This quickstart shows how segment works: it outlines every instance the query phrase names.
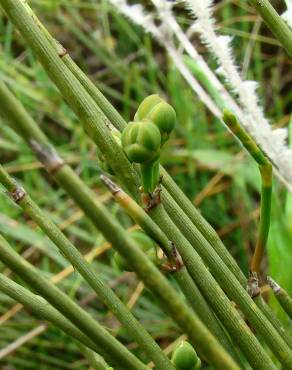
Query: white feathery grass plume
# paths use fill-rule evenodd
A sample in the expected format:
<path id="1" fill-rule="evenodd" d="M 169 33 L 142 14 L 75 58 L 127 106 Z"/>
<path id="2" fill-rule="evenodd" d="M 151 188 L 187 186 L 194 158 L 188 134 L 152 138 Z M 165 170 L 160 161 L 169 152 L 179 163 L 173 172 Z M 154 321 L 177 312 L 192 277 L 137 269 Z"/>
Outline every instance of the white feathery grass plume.
<path id="1" fill-rule="evenodd" d="M 231 37 L 217 34 L 214 27 L 215 21 L 212 10 L 213 0 L 178 0 L 179 3 L 184 3 L 194 17 L 195 21 L 192 27 L 194 31 L 199 33 L 202 41 L 216 58 L 219 66 L 217 72 L 222 73 L 229 85 L 237 95 L 245 115 L 244 120 L 240 117 L 241 122 L 275 165 L 282 179 L 290 190 L 292 189 L 292 152 L 286 144 L 287 134 L 287 129 L 276 130 L 272 130 L 270 124 L 264 116 L 262 108 L 259 105 L 259 100 L 256 91 L 257 84 L 253 81 L 243 81 L 240 76 L 232 54 L 231 44 Z"/>
<path id="2" fill-rule="evenodd" d="M 134 23 L 144 28 L 146 32 L 150 33 L 166 50 L 179 71 L 200 99 L 215 116 L 219 118 L 221 117 L 221 113 L 217 106 L 195 78 L 184 63 L 182 57 L 175 47 L 172 38 L 172 34 L 169 29 L 162 23 L 160 27 L 155 24 L 154 17 L 151 13 L 147 13 L 141 4 L 130 5 L 126 0 L 108 0 L 117 10 L 128 18 Z"/>
<path id="3" fill-rule="evenodd" d="M 234 100 L 205 61 L 203 57 L 199 54 L 194 46 L 190 41 L 175 18 L 172 9 L 174 2 L 165 0 L 151 0 L 155 6 L 157 10 L 161 22 L 162 22 L 164 29 L 168 28 L 176 38 L 179 42 L 188 55 L 196 61 L 201 69 L 212 84 L 220 93 L 222 97 L 226 102 L 234 111 L 237 115 L 243 117 L 243 113 Z"/>

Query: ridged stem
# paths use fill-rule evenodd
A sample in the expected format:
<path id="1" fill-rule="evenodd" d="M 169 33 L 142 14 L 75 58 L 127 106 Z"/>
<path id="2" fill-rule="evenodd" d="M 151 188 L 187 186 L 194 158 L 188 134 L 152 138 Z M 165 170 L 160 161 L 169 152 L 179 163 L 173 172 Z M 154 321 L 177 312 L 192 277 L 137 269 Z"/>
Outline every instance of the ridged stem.
<path id="1" fill-rule="evenodd" d="M 18 302 L 22 304 L 28 311 L 33 313 L 37 318 L 48 321 L 64 332 L 71 337 L 82 343 L 87 347 L 92 349 L 94 351 L 100 353 L 100 348 L 78 329 L 65 317 L 59 312 L 55 309 L 45 300 L 41 297 L 29 291 L 29 290 L 18 284 L 9 278 L 2 274 L 0 274 L 0 291 L 7 295 Z"/>
<path id="2" fill-rule="evenodd" d="M 290 319 L 292 320 L 292 299 L 288 292 L 286 291 L 282 288 L 270 277 L 268 277 L 268 282 L 272 289 L 277 300 Z"/>
<path id="3" fill-rule="evenodd" d="M 87 359 L 89 363 L 91 369 L 96 370 L 109 370 L 109 367 L 101 356 L 94 352 L 88 348 L 80 344 L 79 345 L 80 351 L 82 352 Z"/>
<path id="4" fill-rule="evenodd" d="M 108 177 L 101 175 L 102 180 L 111 192 L 114 198 L 118 203 L 127 213 L 161 248 L 167 257 L 170 264 L 169 268 L 173 268 L 172 274 L 184 294 L 190 305 L 199 317 L 230 354 L 237 360 L 238 360 L 237 356 L 228 338 L 218 322 L 217 318 L 212 311 L 195 283 L 187 271 L 185 266 L 180 261 L 180 256 L 175 254 L 177 253 L 174 245 L 170 242 L 165 234 L 157 225 L 137 203 Z"/>
<path id="5" fill-rule="evenodd" d="M 188 198 L 162 166 L 160 166 L 160 171 L 162 178 L 162 183 L 164 187 L 176 203 L 180 213 L 187 217 L 192 224 L 204 237 L 214 251 L 210 250 L 211 255 L 215 252 L 243 286 L 246 287 L 247 280 L 243 273 L 234 259 L 226 248 L 216 232 L 199 211 L 191 202 Z M 168 202 L 168 198 L 164 200 L 164 205 L 167 206 Z M 166 210 L 168 213 L 168 209 L 166 206 Z"/>
<path id="6" fill-rule="evenodd" d="M 100 204 L 93 209 L 95 223 L 104 235 L 127 261 L 133 269 L 149 288 L 158 298 L 162 306 L 189 337 L 193 345 L 218 369 L 220 369 L 225 366 L 226 369 L 239 369 L 236 364 L 197 317 L 179 297 L 168 281 L 145 255 L 140 249 L 136 248 L 136 244 L 119 224 L 113 220 L 111 214 Z M 15 184 L 4 170 L 0 166 L 0 181 L 6 188 L 18 203 L 26 201 L 27 197 L 22 189 L 15 187 Z M 46 294 L 44 289 L 41 294 L 48 300 L 52 299 L 51 295 Z M 71 182 L 70 188 L 77 189 Z M 57 289 L 54 285 L 51 289 Z"/>
<path id="7" fill-rule="evenodd" d="M 238 306 L 252 325 L 261 335 L 274 353 L 281 362 L 285 363 L 288 368 L 292 366 L 292 353 L 284 340 L 255 304 L 250 296 L 222 261 L 217 254 L 210 253 L 210 248 L 206 240 L 192 224 L 186 216 L 179 211 L 177 205 L 167 191 L 162 190 L 162 199 L 169 214 L 174 223 L 173 226 L 179 228 L 187 238 L 188 248 L 185 248 L 185 256 L 180 252 L 187 267 L 190 258 L 195 260 L 197 256 L 196 250 L 203 259 L 214 277 L 227 294 L 229 298 L 233 300 Z M 162 228 L 162 223 L 158 225 Z M 168 229 L 172 230 L 170 225 Z M 190 246 L 191 242 L 192 250 Z"/>
<path id="8" fill-rule="evenodd" d="M 93 95 L 94 86 L 85 76 L 83 73 L 78 73 L 79 70 L 77 66 L 73 72 L 60 60 L 68 61 L 72 71 L 74 65 L 68 57 L 65 49 L 55 43 L 54 40 L 44 28 L 27 4 L 16 0 L 1 0 L 2 7 L 6 10 L 10 18 L 21 31 L 22 35 L 33 49 L 51 78 L 53 80 L 77 115 L 85 124 L 85 130 L 97 145 L 114 171 L 122 174 L 120 180 L 127 189 L 127 183 L 131 185 L 130 193 L 134 198 L 139 200 L 138 187 L 139 180 L 134 170 L 108 131 L 109 120 L 120 128 L 125 124 L 120 116 L 116 123 L 117 112 L 110 107 L 110 103 L 105 98 L 101 98 L 101 93 L 97 89 Z M 213 245 L 218 247 L 218 251 L 224 249 L 220 256 L 226 260 L 234 270 L 240 271 L 234 260 L 224 246 L 219 243 Z M 210 230 L 206 226 L 201 216 L 192 218 L 198 222 L 198 227 L 202 226 L 207 235 Z M 95 102 L 102 104 L 101 109 L 109 114 L 108 118 L 102 114 L 101 110 L 96 106 Z M 213 233 L 211 238 L 215 238 L 215 233 Z M 84 85 L 87 89 L 82 89 Z M 78 75 L 78 81 L 75 79 Z M 94 124 L 98 121 L 98 125 Z"/>
<path id="9" fill-rule="evenodd" d="M 149 368 L 141 362 L 133 355 L 119 342 L 111 335 L 88 314 L 69 298 L 59 289 L 42 276 L 39 271 L 35 268 L 23 258 L 16 253 L 8 244 L 4 238 L 0 236 L 0 260 L 4 263 L 33 289 L 42 296 L 78 328 L 94 343 L 96 343 L 104 358 L 110 363 L 119 364 L 123 368 L 136 370 Z"/>
<path id="10" fill-rule="evenodd" d="M 261 294 L 258 294 L 257 296 L 253 298 L 254 301 L 264 314 L 269 320 L 276 330 L 278 331 L 285 341 L 292 351 L 292 339 L 291 335 L 287 332 L 280 320 L 277 317 L 274 312 L 270 307 L 264 300 Z"/>
<path id="11" fill-rule="evenodd" d="M 72 110 L 84 125 L 84 129 L 87 133 L 100 149 L 108 163 L 122 183 L 124 187 L 130 191 L 136 199 L 139 199 L 138 184 L 136 180 L 134 168 L 129 162 L 120 146 L 115 144 L 115 139 L 109 134 L 110 122 L 81 84 L 77 78 L 71 73 L 62 61 L 62 57 L 66 55 L 66 51 L 58 52 L 56 48 L 49 39 L 47 35 L 39 25 L 39 22 L 27 3 L 20 0 L 1 0 L 0 4 L 16 27 L 20 30 L 21 34 L 35 53 L 44 67 L 49 76 L 58 88 Z"/>
<path id="12" fill-rule="evenodd" d="M 50 45 L 50 53 L 54 52 L 61 56 L 64 63 L 68 69 L 78 80 L 93 100 L 103 112 L 108 119 L 117 129 L 122 130 L 126 125 L 126 123 L 120 115 L 92 82 L 86 76 L 74 62 L 67 53 L 67 52 L 49 33 L 42 25 L 35 15 L 32 12 L 30 8 L 26 4 L 26 9 L 32 14 L 39 31 L 42 31 L 43 41 L 45 38 Z M 233 258 L 220 240 L 216 233 L 208 223 L 192 205 L 185 195 L 182 203 L 182 207 L 194 223 L 203 234 L 214 246 L 216 251 L 231 270 L 237 276 L 240 281 L 244 281 L 244 276 Z M 181 195 L 180 190 L 173 181 L 169 190 L 174 197 Z M 162 181 L 170 184 L 172 180 L 166 171 L 163 171 L 162 176 Z M 122 164 L 125 158 L 116 157 L 120 165 L 120 170 L 124 171 Z M 49 64 L 44 61 L 48 60 L 43 53 L 44 60 L 43 65 L 47 69 Z M 95 131 L 95 136 L 99 134 L 93 126 L 93 131 Z M 104 120 L 100 120 L 100 124 L 105 124 Z M 132 172 L 132 181 L 136 182 Z M 36 46 L 38 46 L 38 39 L 36 39 Z M 136 196 L 135 191 L 131 196 Z"/>
<path id="13" fill-rule="evenodd" d="M 261 203 L 260 218 L 259 233 L 255 249 L 251 263 L 251 271 L 255 272 L 259 274 L 260 267 L 264 254 L 269 232 L 270 224 L 271 207 L 272 185 L 272 180 L 273 176 L 272 171 L 272 165 L 263 152 L 253 139 L 239 123 L 235 115 L 226 109 L 223 114 L 223 120 L 227 126 L 248 152 L 253 159 L 255 160 L 259 167 L 262 182 L 261 193 Z"/>
<path id="14" fill-rule="evenodd" d="M 165 233 L 169 239 L 174 242 L 190 274 L 195 281 L 208 302 L 232 338 L 238 345 L 254 369 L 275 369 L 274 365 L 254 335 L 245 323 L 240 315 L 228 299 L 223 291 L 203 263 L 200 257 L 187 239 L 182 235 L 177 227 L 177 217 L 171 219 L 166 212 L 161 204 L 149 211 L 149 215 Z M 226 270 L 232 275 L 217 255 L 219 262 L 218 271 L 223 264 Z M 241 287 L 237 280 L 233 277 L 237 284 Z M 165 189 L 161 192 L 165 195 Z"/>
<path id="15" fill-rule="evenodd" d="M 273 7 L 269 0 L 248 0 L 255 8 L 261 16 L 265 23 L 282 45 L 289 55 L 292 58 L 292 32 L 288 25 L 285 22 L 279 15 Z"/>
<path id="16" fill-rule="evenodd" d="M 43 231 L 53 242 L 66 257 L 94 291 L 102 301 L 120 321 L 129 334 L 140 346 L 147 354 L 149 360 L 154 362 L 157 369 L 166 370 L 175 369 L 168 358 L 150 335 L 136 319 L 130 311 L 120 300 L 113 291 L 100 277 L 88 261 L 87 262 L 78 250 L 67 238 L 54 223 L 37 205 L 24 190 L 17 185 L 10 177 L 0 165 L 0 180 L 11 195 L 12 200 L 14 194 L 19 191 L 23 193 L 21 198 L 16 200 L 17 203 L 23 210 Z"/>

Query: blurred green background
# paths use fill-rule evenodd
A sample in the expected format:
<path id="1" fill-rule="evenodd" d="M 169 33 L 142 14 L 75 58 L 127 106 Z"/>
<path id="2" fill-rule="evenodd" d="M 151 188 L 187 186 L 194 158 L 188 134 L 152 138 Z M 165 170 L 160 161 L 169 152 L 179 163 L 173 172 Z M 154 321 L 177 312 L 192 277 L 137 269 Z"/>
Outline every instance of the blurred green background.
<path id="1" fill-rule="evenodd" d="M 115 11 L 106 0 L 91 1 L 73 0 L 37 0 L 29 2 L 52 34 L 66 47 L 73 58 L 100 88 L 126 120 L 131 120 L 140 101 L 149 94 L 160 93 L 177 109 L 178 125 L 163 153 L 162 162 L 188 196 L 217 231 L 244 271 L 248 273 L 248 263 L 255 244 L 258 226 L 260 177 L 253 162 L 218 121 L 205 108 L 166 56 L 165 52 L 152 38 Z M 101 236 L 58 186 L 54 184 L 26 145 L 13 131 L 0 120 L 0 157 L 7 170 L 22 182 L 39 205 L 48 212 L 83 253 L 95 252 L 94 264 L 122 299 L 130 305 L 134 313 L 162 346 L 166 347 L 180 335 L 179 331 L 157 306 L 151 294 L 141 286 L 132 273 L 122 273 L 112 266 L 112 252 Z M 65 159 L 106 204 L 126 228 L 132 227 L 131 221 L 112 201 L 99 180 L 100 173 L 95 146 L 83 131 L 81 125 L 61 97 L 30 50 L 4 14 L 0 13 L 0 35 L 1 39 L 0 78 L 7 83 L 58 149 Z M 266 116 L 274 127 L 289 127 L 292 99 L 292 62 L 246 1 L 222 0 L 214 4 L 219 33 L 233 36 L 234 55 L 245 79 L 255 80 L 259 83 L 258 92 Z M 59 331 L 42 323 L 23 310 L 16 311 L 15 302 L 0 294 L 0 367 L 4 369 L 88 369 L 88 364 L 76 344 Z M 45 275 L 58 281 L 58 285 L 114 333 L 136 353 L 138 351 L 113 317 L 76 273 L 67 269 L 68 263 L 47 238 L 0 192 L 0 230 L 18 251 L 40 268 Z M 275 179 L 274 186 L 272 222 L 267 257 L 263 269 L 292 294 L 292 198 Z M 191 39 L 215 70 L 216 64 L 195 36 Z M 9 352 L 9 345 L 19 338 L 29 334 L 13 354 Z M 186 14 L 178 9 L 178 19 L 184 28 L 191 23 Z M 270 300 L 279 317 L 289 325 L 276 302 Z M 285 8 L 280 0 L 276 5 L 280 12 Z M 1 270 L 10 276 L 10 271 L 1 265 Z"/>

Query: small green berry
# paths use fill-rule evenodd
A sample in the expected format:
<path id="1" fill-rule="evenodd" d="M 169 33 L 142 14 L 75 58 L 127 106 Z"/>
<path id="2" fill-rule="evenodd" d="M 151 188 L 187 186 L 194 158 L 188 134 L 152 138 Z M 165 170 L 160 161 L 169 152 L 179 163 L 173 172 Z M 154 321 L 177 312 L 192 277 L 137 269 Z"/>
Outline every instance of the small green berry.
<path id="1" fill-rule="evenodd" d="M 197 355 L 196 351 L 194 349 L 191 345 L 191 344 L 186 341 L 181 341 L 180 343 L 174 351 L 172 355 L 172 359 L 171 360 L 177 369 L 178 370 L 194 370 L 200 368 L 201 362 Z"/>

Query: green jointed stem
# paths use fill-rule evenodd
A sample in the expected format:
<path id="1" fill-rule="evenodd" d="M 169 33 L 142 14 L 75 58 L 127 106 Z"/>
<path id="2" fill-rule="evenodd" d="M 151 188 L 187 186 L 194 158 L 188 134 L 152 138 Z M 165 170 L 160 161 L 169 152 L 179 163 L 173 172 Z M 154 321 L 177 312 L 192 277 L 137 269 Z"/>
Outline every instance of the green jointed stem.
<path id="1" fill-rule="evenodd" d="M 109 367 L 101 356 L 82 345 L 79 345 L 79 347 L 81 351 L 87 359 L 89 363 L 91 369 L 96 370 L 107 370 L 110 368 Z"/>
<path id="2" fill-rule="evenodd" d="M 269 160 L 248 133 L 240 125 L 235 115 L 226 109 L 223 114 L 223 120 L 231 131 L 239 140 L 248 152 L 258 164 L 261 175 L 262 182 L 261 197 L 261 203 L 260 220 L 259 233 L 254 254 L 252 258 L 251 267 L 252 271 L 259 273 L 261 263 L 264 253 L 269 232 L 270 224 L 271 205 L 272 187 L 272 166 Z"/>
<path id="3" fill-rule="evenodd" d="M 80 70 L 66 53 L 64 53 L 63 60 L 68 68 L 85 88 L 92 98 L 100 107 L 109 120 L 119 129 L 125 128 L 126 123 L 123 119 L 102 94 Z M 54 45 L 54 40 L 45 29 L 43 36 L 37 26 L 39 22 L 34 14 L 35 23 L 28 22 L 32 29 L 31 31 L 18 22 L 19 19 L 11 14 L 11 17 L 21 30 L 27 29 L 22 35 L 30 41 L 32 33 L 34 37 L 33 42 L 30 42 L 30 47 L 37 46 L 36 52 L 43 64 L 47 71 L 50 72 L 50 59 L 47 54 L 50 52 L 55 59 L 57 47 Z M 216 251 L 238 277 L 242 279 L 243 275 L 236 263 L 224 246 L 212 228 L 203 218 L 200 214 L 191 204 L 184 195 L 184 202 L 182 202 L 184 210 L 196 225 L 210 241 L 215 239 Z M 121 172 L 124 172 L 124 158 L 114 154 L 113 160 L 119 162 Z M 180 190 L 173 181 L 170 191 L 174 197 L 179 195 Z M 42 49 L 44 37 L 51 46 L 45 54 Z M 167 181 L 169 184 L 172 180 L 165 170 L 163 174 L 163 183 Z M 31 12 L 30 7 L 26 6 L 19 12 L 24 16 L 27 9 Z M 58 71 L 57 74 L 57 83 L 54 79 L 55 73 L 52 77 L 52 71 L 50 75 L 58 87 Z M 99 134 L 96 130 L 96 125 L 91 128 L 95 134 L 93 137 Z M 14 2 L 4 1 L 2 5 L 10 5 Z M 70 89 L 70 83 L 65 83 L 65 89 Z M 18 10 L 16 2 L 15 3 L 14 10 Z M 100 150 L 103 151 L 101 146 L 96 142 Z M 132 196 L 137 196 L 136 192 L 132 192 Z M 102 142 L 104 139 L 103 133 L 101 134 Z M 100 123 L 105 124 L 104 118 Z M 105 137 L 109 136 L 108 131 Z M 64 72 L 64 68 L 60 69 Z M 132 175 L 132 183 L 134 178 Z M 24 17 L 25 19 L 29 20 L 28 18 Z"/>
<path id="4" fill-rule="evenodd" d="M 40 27 L 35 15 L 31 17 L 32 12 L 28 5 L 19 1 L 2 0 L 1 4 L 17 27 L 20 29 L 22 34 L 33 48 L 49 74 L 58 87 L 60 84 L 60 90 L 81 119 L 91 113 L 90 119 L 85 126 L 86 131 L 93 139 L 103 153 L 107 152 L 107 160 L 116 173 L 121 172 L 123 177 L 127 177 L 123 183 L 131 182 L 131 194 L 135 199 L 139 199 L 137 188 L 139 181 L 135 174 L 125 156 L 117 154 L 120 150 L 112 140 L 106 126 L 107 122 L 104 116 L 100 116 L 100 111 L 96 111 L 96 107 L 92 106 L 92 101 L 89 96 L 85 94 L 67 69 L 64 65 L 60 64 L 59 56 L 68 59 L 65 52 L 57 54 L 57 49 L 47 31 L 43 33 L 43 27 Z M 102 109 L 110 115 L 108 118 L 118 127 L 122 125 L 123 120 L 120 116 L 119 123 L 115 122 L 116 111 L 114 115 L 110 107 L 110 103 L 105 99 L 99 99 L 99 103 L 103 104 Z M 210 231 L 205 226 L 203 221 L 192 210 L 193 222 L 198 222 L 198 227 L 202 226 L 207 235 Z M 94 86 L 84 79 L 84 75 L 78 77 L 83 78 L 83 85 L 86 83 L 87 91 L 90 91 Z M 225 248 L 225 252 L 220 254 L 223 259 L 225 255 L 228 261 L 233 259 Z M 97 89 L 95 94 L 91 97 L 97 101 L 97 95 L 100 96 L 100 92 Z M 99 122 L 99 126 L 92 123 L 93 116 Z M 216 234 L 214 231 L 210 238 L 215 238 Z M 80 95 L 82 105 L 77 101 Z M 174 188 L 174 195 L 180 189 Z M 88 109 L 84 113 L 84 103 Z M 222 248 L 223 244 L 216 244 Z M 190 211 L 190 209 L 186 209 L 186 213 Z M 165 179 L 170 176 L 166 174 Z M 71 88 L 73 83 L 74 89 Z"/>
<path id="5" fill-rule="evenodd" d="M 188 217 L 192 224 L 203 236 L 208 242 L 211 247 L 221 259 L 238 280 L 242 286 L 246 287 L 247 280 L 243 273 L 234 259 L 230 253 L 226 248 L 220 239 L 218 235 L 211 225 L 207 222 L 198 209 L 196 209 L 188 198 L 184 193 L 177 185 L 173 179 L 170 177 L 164 168 L 160 166 L 160 171 L 162 178 L 162 183 L 165 188 L 171 196 L 174 201 L 176 202 L 176 206 L 181 215 L 183 210 L 184 215 Z M 164 205 L 167 206 L 168 204 L 168 200 L 164 198 Z M 215 254 L 211 251 L 210 249 L 210 253 Z"/>
<path id="6" fill-rule="evenodd" d="M 248 0 L 257 10 L 263 19 L 265 23 L 269 28 L 282 45 L 289 55 L 292 58 L 292 32 L 288 25 L 285 22 L 279 15 L 273 7 L 269 0 Z"/>
<path id="7" fill-rule="evenodd" d="M 188 273 L 185 266 L 181 265 L 180 257 L 176 255 L 176 251 L 173 246 L 164 233 L 139 205 L 127 194 L 107 177 L 103 175 L 101 177 L 102 180 L 112 193 L 115 199 L 133 220 L 159 245 L 164 252 L 172 266 L 177 268 L 173 274 L 181 289 L 191 306 L 200 318 L 230 354 L 237 360 L 237 356 L 229 340 L 219 324 L 217 319 L 205 300 L 197 286 Z"/>
<path id="8" fill-rule="evenodd" d="M 100 348 L 78 329 L 65 317 L 62 315 L 55 309 L 45 300 L 41 297 L 31 292 L 27 289 L 20 285 L 14 282 L 14 281 L 2 274 L 0 274 L 0 291 L 22 304 L 25 308 L 31 312 L 37 317 L 43 320 L 45 320 L 51 323 L 64 332 L 68 335 L 77 340 L 81 343 L 95 351 L 100 352 Z"/>
<path id="9" fill-rule="evenodd" d="M 228 299 L 225 294 L 206 267 L 197 253 L 186 238 L 182 235 L 177 227 L 178 221 L 176 217 L 169 217 L 165 211 L 162 205 L 159 205 L 148 212 L 152 218 L 160 227 L 164 231 L 168 238 L 174 242 L 189 272 L 210 305 L 232 338 L 238 345 L 254 369 L 275 369 L 274 365 L 253 334 L 243 320 L 240 315 Z M 221 271 L 223 265 L 237 284 L 247 296 L 247 299 L 250 299 L 246 292 L 226 267 L 217 255 L 218 269 L 222 275 L 227 271 Z M 226 284 L 222 285 L 224 289 L 229 278 L 224 279 Z M 201 245 L 205 249 L 206 241 Z M 255 305 L 252 301 L 252 311 Z M 175 220 L 176 225 L 171 221 Z M 164 189 L 162 193 L 166 193 Z M 185 222 L 184 218 L 181 222 Z"/>
<path id="10" fill-rule="evenodd" d="M 149 360 L 154 362 L 157 369 L 161 369 L 168 370 L 173 369 L 173 365 L 151 336 L 135 318 L 128 308 L 122 303 L 109 286 L 107 286 L 92 267 L 89 262 L 84 259 L 82 255 L 78 250 L 67 238 L 60 230 L 37 205 L 34 201 L 17 186 L 0 165 L 0 181 L 5 180 L 3 184 L 12 195 L 19 191 L 23 192 L 22 197 L 17 200 L 17 204 L 29 215 L 60 250 L 92 288 L 103 302 L 113 313 L 123 325 L 130 335 L 141 347 L 147 353 Z"/>
<path id="11" fill-rule="evenodd" d="M 52 173 L 56 179 L 66 191 L 80 206 L 96 227 L 103 231 L 105 236 L 108 240 L 112 241 L 117 244 L 122 244 L 124 247 L 123 241 L 118 237 L 119 233 L 117 233 L 116 229 L 108 228 L 107 224 L 103 222 L 104 215 L 110 223 L 113 223 L 112 217 L 108 213 L 106 209 L 95 201 L 94 193 L 85 185 L 69 166 L 63 165 L 53 172 Z M 30 137 L 30 131 L 26 123 L 29 118 L 33 122 L 26 112 L 24 110 L 25 114 L 17 116 L 13 116 L 7 117 L 11 120 L 15 120 L 15 126 L 21 125 L 23 134 L 25 132 L 24 138 L 29 141 L 35 137 Z M 38 152 L 39 149 L 34 145 L 32 148 Z M 163 293 L 167 293 L 167 289 L 162 288 Z M 176 302 L 177 297 L 176 293 L 173 302 Z M 124 235 L 124 230 L 117 229 Z M 147 274 L 148 280 L 151 276 L 151 274 Z M 138 265 L 141 268 L 144 264 L 142 263 Z M 124 257 L 128 258 L 128 251 Z M 46 152 L 41 151 L 43 156 Z M 155 288 L 157 288 L 155 281 L 154 283 Z M 179 308 L 177 312 L 181 312 Z M 46 166 L 46 159 L 44 162 Z M 115 237 L 117 234 L 117 239 Z M 210 344 L 212 345 L 212 340 Z"/>
<path id="12" fill-rule="evenodd" d="M 258 294 L 257 296 L 253 298 L 254 301 L 264 314 L 269 320 L 274 327 L 278 331 L 290 348 L 292 351 L 292 338 L 290 335 L 283 326 L 282 322 L 278 319 L 274 312 L 270 307 L 264 300 L 261 294 Z"/>
<path id="13" fill-rule="evenodd" d="M 270 277 L 267 278 L 268 282 L 272 289 L 277 300 L 290 319 L 292 320 L 292 299 L 288 292 L 286 291 L 282 288 Z"/>
<path id="14" fill-rule="evenodd" d="M 155 187 L 155 185 L 153 188 L 153 163 L 142 163 L 141 165 L 140 163 L 141 172 L 141 176 L 143 191 L 145 193 L 149 193 L 154 191 Z"/>
<path id="15" fill-rule="evenodd" d="M 178 227 L 183 233 L 187 237 L 187 241 L 194 247 L 210 269 L 210 271 L 220 285 L 224 290 L 230 299 L 232 299 L 238 306 L 252 325 L 261 335 L 280 361 L 287 363 L 287 367 L 292 366 L 292 353 L 280 335 L 270 323 L 266 319 L 261 310 L 257 308 L 250 296 L 222 261 L 217 254 L 210 253 L 210 247 L 207 242 L 197 230 L 193 226 L 185 215 L 179 212 L 177 206 L 167 191 L 162 190 L 162 199 L 169 214 L 174 223 L 173 227 L 169 226 L 169 230 L 173 232 L 173 228 Z M 181 254 L 186 265 L 190 273 L 189 267 L 192 268 L 190 261 L 191 257 L 195 264 L 195 251 L 190 249 L 190 246 L 184 248 L 185 255 L 183 255 L 177 243 L 176 244 L 178 249 Z M 161 224 L 158 225 L 162 228 Z"/>
<path id="16" fill-rule="evenodd" d="M 123 184 L 131 193 L 137 199 L 139 199 L 138 184 L 135 175 L 135 171 L 133 167 L 129 162 L 120 146 L 115 144 L 115 140 L 109 133 L 110 122 L 97 105 L 78 80 L 68 69 L 62 61 L 62 55 L 59 55 L 56 48 L 48 38 L 47 34 L 32 15 L 32 12 L 27 3 L 20 0 L 1 0 L 0 4 L 9 16 L 11 20 L 21 31 L 22 35 L 36 54 L 52 80 L 58 88 L 69 105 L 83 124 L 86 132 L 96 144 L 104 155 L 105 159 Z"/>
<path id="17" fill-rule="evenodd" d="M 96 343 L 101 352 L 102 356 L 110 363 L 120 364 L 123 367 L 134 370 L 149 369 L 110 334 L 97 322 L 88 314 L 69 298 L 59 289 L 42 276 L 39 271 L 35 268 L 23 258 L 16 253 L 0 234 L 0 260 L 4 263 L 33 289 L 50 303 L 78 328 L 94 343 Z"/>
<path id="18" fill-rule="evenodd" d="M 5 5 L 6 10 L 8 9 L 9 11 L 9 6 L 13 5 L 13 1 L 12 4 L 10 1 L 8 5 L 9 5 L 8 8 L 7 7 L 7 3 L 5 0 L 6 7 Z M 22 28 L 22 34 L 27 33 L 27 30 L 28 31 L 30 30 L 26 28 L 26 32 L 24 32 L 23 33 L 23 28 L 21 23 L 20 26 L 21 30 Z M 15 23 L 17 24 L 17 20 L 18 18 L 16 15 L 14 18 Z M 50 63 L 46 63 L 47 68 L 49 68 L 50 67 Z M 77 193 L 76 189 L 73 189 L 75 190 L 70 193 L 74 193 L 74 191 L 77 195 Z M 38 42 L 38 41 L 37 37 L 34 41 Z M 90 214 L 90 210 L 88 209 L 89 214 Z M 23 15 L 23 13 L 20 14 Z M 28 40 L 31 41 L 31 39 Z M 61 174 L 64 175 L 64 173 Z M 83 204 L 84 206 L 86 205 L 84 204 Z M 107 148 L 102 148 L 105 149 Z M 22 18 L 21 16 L 20 18 Z M 3 5 L 3 2 L 2 3 Z M 51 63 L 51 60 L 50 61 Z M 68 178 L 67 179 L 68 181 Z"/>
<path id="19" fill-rule="evenodd" d="M 212 228 L 191 203 L 185 195 L 177 186 L 170 176 L 165 177 L 164 185 L 173 198 L 179 200 L 180 206 L 200 231 L 209 242 L 211 245 L 218 245 L 217 252 L 225 263 L 239 280 L 245 288 L 247 281 L 245 277 L 235 264 L 233 264 L 231 258 L 229 262 L 224 256 L 226 250 L 224 246 L 214 230 Z M 185 58 L 187 63 L 191 70 L 220 108 L 222 110 L 227 108 L 226 102 L 222 98 L 219 91 L 210 81 L 207 76 L 196 61 L 186 56 Z M 253 298 L 253 300 L 269 320 L 274 327 L 280 334 L 292 350 L 292 338 L 284 328 L 282 324 L 270 307 L 269 307 L 260 294 Z M 262 199 L 264 199 L 264 203 L 262 209 L 265 207 L 267 211 L 263 211 L 264 215 L 268 213 L 270 208 L 269 204 L 270 200 L 268 192 L 271 192 L 271 187 L 262 184 Z M 267 226 L 262 233 L 267 237 L 269 228 Z M 268 221 L 270 218 L 261 216 L 261 219 Z M 269 174 L 269 168 L 265 172 Z M 199 226 L 203 223 L 202 227 Z M 259 261 L 262 258 L 258 258 Z"/>
<path id="20" fill-rule="evenodd" d="M 251 270 L 258 273 L 260 269 L 261 262 L 263 258 L 266 245 L 268 238 L 269 231 L 270 225 L 271 207 L 272 191 L 272 184 L 266 184 L 262 180 L 261 195 L 260 222 L 259 231 L 259 235 L 257 241 L 256 247 L 252 259 L 251 266 Z M 270 165 L 264 168 L 260 167 L 261 172 L 262 176 L 269 177 L 270 181 L 272 178 L 272 166 Z"/>

